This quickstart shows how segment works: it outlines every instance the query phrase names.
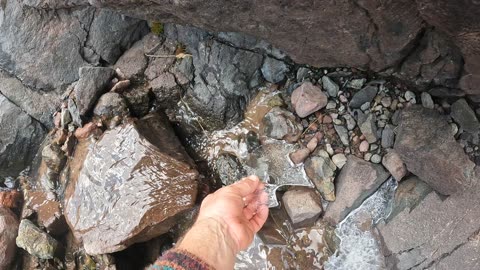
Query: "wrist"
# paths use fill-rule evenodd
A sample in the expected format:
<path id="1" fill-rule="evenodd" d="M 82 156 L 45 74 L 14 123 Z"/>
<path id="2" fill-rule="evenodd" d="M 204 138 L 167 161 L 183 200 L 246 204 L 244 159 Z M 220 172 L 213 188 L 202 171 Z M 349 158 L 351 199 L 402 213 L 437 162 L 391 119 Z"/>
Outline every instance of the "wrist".
<path id="1" fill-rule="evenodd" d="M 239 247 L 229 230 L 227 225 L 221 220 L 210 218 L 198 219 L 190 230 L 185 235 L 176 248 L 182 250 L 189 252 L 197 256 L 206 263 L 217 269 L 233 269 L 236 254 L 239 252 Z"/>

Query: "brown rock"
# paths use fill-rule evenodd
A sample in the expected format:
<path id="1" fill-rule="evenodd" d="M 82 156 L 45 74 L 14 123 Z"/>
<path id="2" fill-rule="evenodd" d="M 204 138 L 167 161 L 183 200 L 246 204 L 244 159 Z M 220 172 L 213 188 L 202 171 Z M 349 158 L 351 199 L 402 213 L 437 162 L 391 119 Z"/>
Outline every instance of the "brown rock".
<path id="1" fill-rule="evenodd" d="M 61 235 L 67 231 L 68 227 L 64 216 L 62 211 L 60 202 L 50 199 L 44 192 L 36 191 L 28 191 L 26 197 L 27 197 L 26 202 L 27 207 L 37 213 L 37 218 L 38 224 L 42 226 L 46 229 L 49 234 L 56 235 Z"/>
<path id="2" fill-rule="evenodd" d="M 382 184 L 388 178 L 389 174 L 385 171 L 381 165 L 373 164 L 358 158 L 352 155 L 348 155 L 346 163 L 335 180 L 336 187 L 336 200 L 329 204 L 325 212 L 324 219 L 326 221 L 333 225 L 337 224 L 345 218 L 352 210 L 356 208 Z"/>
<path id="3" fill-rule="evenodd" d="M 295 227 L 309 226 L 313 225 L 318 218 L 322 212 L 322 207 L 320 197 L 316 194 L 314 190 L 307 188 L 297 187 L 289 189 L 283 196 L 282 199 L 283 204 L 290 219 Z"/>
<path id="4" fill-rule="evenodd" d="M 394 150 L 390 150 L 387 154 L 385 154 L 382 160 L 382 164 L 390 173 L 397 181 L 401 181 L 403 178 L 408 172 L 405 165 L 401 159 L 401 157 Z"/>
<path id="5" fill-rule="evenodd" d="M 22 200 L 22 195 L 19 191 L 15 190 L 10 190 L 6 191 L 0 191 L 0 207 L 8 208 L 13 209 L 19 207 Z"/>
<path id="6" fill-rule="evenodd" d="M 77 139 L 84 139 L 88 138 L 97 127 L 97 124 L 93 122 L 89 122 L 82 127 L 75 130 L 74 134 Z"/>
<path id="7" fill-rule="evenodd" d="M 459 82 L 459 86 L 466 94 L 473 95 L 479 95 L 480 91 L 478 85 L 480 85 L 480 74 L 476 75 L 469 74 L 462 77 Z"/>
<path id="8" fill-rule="evenodd" d="M 293 163 L 298 165 L 299 164 L 303 163 L 305 159 L 309 156 L 311 151 L 307 148 L 304 148 L 297 150 L 289 155 L 290 158 Z"/>
<path id="9" fill-rule="evenodd" d="M 14 213 L 10 210 L 4 207 L 0 207 L 0 261 L 0 269 L 10 269 L 9 266 L 15 257 L 16 249 L 16 245 L 15 240 L 17 235 L 19 223 L 17 218 Z"/>
<path id="10" fill-rule="evenodd" d="M 472 181 L 473 170 L 475 165 L 468 157 L 461 146 L 455 140 L 451 132 L 445 132 L 451 129 L 444 116 L 439 115 L 437 111 L 426 109 L 420 106 L 413 106 L 402 111 L 397 137 L 394 148 L 406 165 L 408 170 L 430 185 L 433 189 L 442 194 L 446 195 L 450 195 L 461 189 L 464 186 L 468 186 Z"/>
<path id="11" fill-rule="evenodd" d="M 316 137 L 314 137 L 308 142 L 307 147 L 310 151 L 311 152 L 313 152 L 316 148 L 318 144 L 318 138 Z"/>
<path id="12" fill-rule="evenodd" d="M 87 254 L 99 254 L 110 253 L 122 250 L 134 243 L 148 240 L 167 232 L 176 222 L 176 215 L 194 206 L 197 190 L 196 180 L 198 173 L 194 168 L 194 163 L 188 156 L 172 130 L 165 116 L 158 114 L 151 114 L 139 120 L 120 126 L 106 132 L 87 155 L 78 179 L 72 181 L 67 189 L 65 203 L 65 214 L 68 222 L 76 237 L 82 239 Z M 102 162 L 96 162 L 100 158 Z"/>
<path id="13" fill-rule="evenodd" d="M 112 92 L 121 93 L 127 89 L 130 85 L 131 84 L 130 80 L 124 80 L 117 82 L 112 88 L 110 91 Z"/>
<path id="14" fill-rule="evenodd" d="M 293 91 L 291 98 L 292 104 L 295 109 L 295 111 L 299 117 L 303 118 L 313 113 L 326 106 L 328 99 L 326 94 L 322 92 L 322 90 L 320 87 L 316 86 L 309 82 L 305 82 Z"/>

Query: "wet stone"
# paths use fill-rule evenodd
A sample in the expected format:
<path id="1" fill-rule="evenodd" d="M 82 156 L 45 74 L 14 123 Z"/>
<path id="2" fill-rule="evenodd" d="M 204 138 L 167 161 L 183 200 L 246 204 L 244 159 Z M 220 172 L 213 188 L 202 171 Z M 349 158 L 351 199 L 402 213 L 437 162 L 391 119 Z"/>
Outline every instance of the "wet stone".
<path id="1" fill-rule="evenodd" d="M 397 189 L 395 193 L 394 200 L 392 207 L 392 212 L 388 217 L 387 222 L 394 219 L 401 212 L 406 209 L 410 212 L 433 190 L 426 183 L 422 181 L 416 176 L 413 176 L 406 179 L 399 184 Z"/>
<path id="2" fill-rule="evenodd" d="M 269 57 L 267 57 L 264 61 L 263 66 L 262 64 L 261 71 L 262 73 L 264 78 L 269 82 L 274 83 L 278 83 L 284 79 L 286 73 L 289 69 L 285 62 Z"/>
<path id="3" fill-rule="evenodd" d="M 322 154 L 318 156 L 313 156 L 305 162 L 305 171 L 307 175 L 310 179 L 315 185 L 324 199 L 328 201 L 335 201 L 335 187 L 333 183 L 335 174 L 336 166 L 334 162 L 329 158 L 328 153 Z"/>
<path id="4" fill-rule="evenodd" d="M 340 88 L 339 87 L 336 83 L 327 76 L 323 76 L 322 79 L 322 85 L 323 87 L 327 92 L 330 97 L 336 97 L 338 94 Z"/>
<path id="5" fill-rule="evenodd" d="M 134 243 L 148 240 L 167 232 L 176 222 L 176 215 L 192 207 L 196 199 L 198 173 L 194 167 L 193 162 L 188 156 L 172 130 L 165 116 L 155 113 L 105 132 L 99 141 L 91 145 L 77 180 L 71 182 L 67 189 L 65 203 L 65 215 L 75 236 L 83 240 L 85 251 L 89 254 L 99 254 L 110 253 L 122 250 Z"/>
<path id="6" fill-rule="evenodd" d="M 224 154 L 219 156 L 215 162 L 215 170 L 222 183 L 225 185 L 229 185 L 235 183 L 241 178 L 246 176 L 246 173 L 243 168 L 240 162 L 236 156 L 229 154 Z"/>
<path id="7" fill-rule="evenodd" d="M 295 142 L 299 139 L 302 133 L 303 129 L 302 125 L 296 121 L 295 116 L 290 112 L 286 110 L 279 107 L 273 107 L 265 116 L 263 120 L 264 128 L 264 132 L 266 136 L 276 139 L 281 140 L 285 140 L 290 143 Z"/>

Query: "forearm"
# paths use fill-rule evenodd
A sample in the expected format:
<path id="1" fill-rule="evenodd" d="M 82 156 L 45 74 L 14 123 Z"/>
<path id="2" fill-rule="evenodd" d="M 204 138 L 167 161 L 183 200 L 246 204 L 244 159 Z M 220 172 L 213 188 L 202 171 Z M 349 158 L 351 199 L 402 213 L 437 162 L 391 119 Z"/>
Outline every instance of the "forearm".
<path id="1" fill-rule="evenodd" d="M 214 219 L 206 219 L 197 221 L 180 242 L 175 249 L 184 250 L 195 255 L 214 268 L 219 270 L 228 269 L 233 269 L 235 260 L 236 253 L 239 251 L 226 225 Z"/>

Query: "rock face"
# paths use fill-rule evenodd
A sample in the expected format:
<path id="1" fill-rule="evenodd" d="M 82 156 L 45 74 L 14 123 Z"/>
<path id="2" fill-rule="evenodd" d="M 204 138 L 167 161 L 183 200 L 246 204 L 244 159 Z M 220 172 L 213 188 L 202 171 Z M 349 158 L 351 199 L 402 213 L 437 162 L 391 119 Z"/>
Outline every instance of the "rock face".
<path id="1" fill-rule="evenodd" d="M 84 67 L 79 69 L 79 80 L 75 87 L 74 93 L 75 91 L 76 104 L 80 113 L 80 115 L 84 115 L 91 110 L 100 96 L 107 90 L 106 88 L 115 74 L 114 70 L 110 68 L 98 67 Z"/>
<path id="2" fill-rule="evenodd" d="M 65 211 L 68 222 L 75 235 L 83 240 L 85 250 L 89 254 L 101 254 L 119 251 L 136 242 L 145 241 L 165 233 L 176 222 L 175 215 L 192 207 L 195 202 L 198 172 L 193 168 L 193 164 L 171 129 L 165 117 L 158 114 L 150 114 L 140 120 L 116 128 L 106 132 L 98 142 L 91 147 L 76 183 L 69 187 Z"/>
<path id="3" fill-rule="evenodd" d="M 111 64 L 115 63 L 121 52 L 146 33 L 148 27 L 144 21 L 130 18 L 112 11 L 106 10 L 97 11 L 95 8 L 87 7 L 75 9 L 41 10 L 30 7 L 23 6 L 22 1 L 10 1 L 3 1 L 0 24 L 0 67 L 5 70 L 16 75 L 23 83 L 34 88 L 49 91 L 53 89 L 62 88 L 78 79 L 77 69 L 90 63 L 97 64 L 101 59 Z M 45 4 L 27 2 L 33 6 L 39 5 L 45 7 Z M 53 0 L 48 6 L 53 7 Z M 42 35 L 41 39 L 33 38 Z M 37 64 L 42 63 L 41 67 Z"/>
<path id="4" fill-rule="evenodd" d="M 19 224 L 17 218 L 14 213 L 10 210 L 4 207 L 0 207 L 0 254 L 3 254 L 0 257 L 0 269 L 10 269 L 8 267 L 13 260 L 15 256 L 16 250 L 15 239 L 17 235 L 18 229 Z"/>
<path id="5" fill-rule="evenodd" d="M 198 1 L 193 1 L 174 3 L 152 3 L 148 1 L 136 1 L 134 5 L 130 2 L 109 0 L 105 1 L 89 1 L 95 5 L 116 9 L 145 18 L 193 25 L 215 31 L 234 31 L 260 37 L 278 46 L 292 57 L 295 62 L 308 63 L 315 66 L 348 66 L 369 67 L 374 70 L 381 70 L 397 62 L 411 48 L 416 37 L 421 31 L 423 24 L 413 0 L 405 0 L 386 3 L 374 0 L 353 2 L 349 1 L 336 2 L 334 6 L 328 1 L 317 2 L 313 5 L 307 1 L 297 1 L 283 5 L 273 1 L 236 1 L 226 5 L 224 1 L 217 0 L 205 5 Z M 328 40 L 340 40 L 344 42 L 334 44 Z"/>
<path id="6" fill-rule="evenodd" d="M 430 192 L 412 211 L 407 207 L 385 225 L 380 227 L 386 259 L 390 263 L 388 269 L 423 269 L 427 268 L 438 269 L 456 269 L 465 265 L 465 269 L 475 269 L 474 263 L 478 262 L 477 255 L 472 255 L 472 251 L 478 250 L 478 238 L 480 211 L 477 207 L 471 207 L 480 203 L 478 182 L 464 192 L 454 194 L 445 199 L 440 198 L 436 192 Z"/>
<path id="7" fill-rule="evenodd" d="M 358 158 L 352 155 L 347 157 L 347 162 L 342 169 L 340 173 L 335 179 L 336 191 L 336 200 L 328 205 L 323 219 L 332 224 L 337 224 L 347 216 L 349 212 L 356 208 L 382 184 L 388 178 L 389 174 L 385 171 L 381 165 L 373 164 Z"/>
<path id="8" fill-rule="evenodd" d="M 23 219 L 20 223 L 18 231 L 18 235 L 16 239 L 16 243 L 18 247 L 22 248 L 32 255 L 41 259 L 52 259 L 54 258 L 59 247 L 59 243 L 49 235 L 44 232 L 28 219 Z"/>
<path id="9" fill-rule="evenodd" d="M 398 128 L 398 133 L 394 148 L 406 165 L 408 170 L 430 185 L 433 189 L 442 194 L 447 195 L 453 194 L 464 186 L 468 186 L 472 180 L 473 171 L 475 164 L 468 158 L 463 149 L 455 140 L 450 131 L 450 127 L 445 118 L 439 115 L 436 111 L 427 109 L 420 106 L 412 106 L 401 113 L 401 122 Z"/>
<path id="10" fill-rule="evenodd" d="M 254 89 L 257 85 L 261 75 L 259 70 L 262 64 L 263 55 L 250 50 L 239 49 L 214 40 L 211 35 L 204 31 L 197 28 L 168 25 L 164 27 L 166 36 L 172 40 L 177 40 L 186 46 L 187 51 L 192 54 L 194 70 L 194 86 L 187 89 L 183 99 L 189 106 L 191 110 L 201 116 L 205 129 L 217 129 L 236 124 L 242 119 L 247 102 L 255 93 Z"/>
<path id="11" fill-rule="evenodd" d="M 2 127 L 0 130 L 0 177 L 11 176 L 16 177 L 20 171 L 29 165 L 36 153 L 40 144 L 46 133 L 41 124 L 28 115 L 2 95 L 0 93 L 0 126 Z"/>

